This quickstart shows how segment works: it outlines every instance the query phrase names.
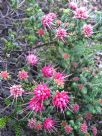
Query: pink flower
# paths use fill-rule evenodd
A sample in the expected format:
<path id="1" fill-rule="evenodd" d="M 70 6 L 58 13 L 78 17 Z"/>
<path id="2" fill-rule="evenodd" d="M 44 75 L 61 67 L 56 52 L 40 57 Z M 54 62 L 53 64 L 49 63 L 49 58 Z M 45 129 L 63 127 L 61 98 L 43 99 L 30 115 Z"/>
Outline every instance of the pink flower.
<path id="1" fill-rule="evenodd" d="M 93 136 L 96 136 L 97 134 L 97 129 L 94 125 L 92 128 Z"/>
<path id="2" fill-rule="evenodd" d="M 52 24 L 53 26 L 53 21 L 56 17 L 56 14 L 54 13 L 50 13 L 48 14 L 43 16 L 42 19 L 42 23 L 44 27 L 49 27 L 49 29 Z"/>
<path id="3" fill-rule="evenodd" d="M 92 36 L 93 32 L 93 27 L 89 24 L 90 25 L 85 24 L 83 27 L 83 32 L 86 38 L 87 37 L 88 37 Z"/>
<path id="4" fill-rule="evenodd" d="M 70 98 L 67 93 L 68 92 L 63 91 L 61 92 L 56 92 L 55 96 L 53 98 L 53 105 L 61 110 L 62 113 L 65 109 L 66 109 L 69 102 Z"/>
<path id="5" fill-rule="evenodd" d="M 68 53 L 64 53 L 63 57 L 65 58 L 63 59 L 67 59 L 71 57 L 70 56 Z"/>
<path id="6" fill-rule="evenodd" d="M 50 98 L 50 88 L 46 87 L 48 86 L 44 84 L 38 84 L 36 88 L 34 88 L 34 93 L 37 99 L 42 101 L 48 98 L 49 96 Z"/>
<path id="7" fill-rule="evenodd" d="M 24 80 L 28 78 L 28 72 L 27 72 L 24 70 L 20 71 L 19 70 L 18 76 L 20 80 Z"/>
<path id="8" fill-rule="evenodd" d="M 24 92 L 23 87 L 22 89 L 21 85 L 12 85 L 14 86 L 10 87 L 10 92 L 11 96 L 14 96 L 12 97 L 17 98 L 18 96 L 22 96 L 22 95 Z"/>
<path id="9" fill-rule="evenodd" d="M 87 112 L 85 117 L 87 121 L 88 120 L 91 120 L 92 118 L 92 113 L 88 112 Z"/>
<path id="10" fill-rule="evenodd" d="M 38 32 L 39 36 L 43 36 L 44 34 L 44 30 L 42 29 L 38 29 L 37 34 Z"/>
<path id="11" fill-rule="evenodd" d="M 35 128 L 36 123 L 36 119 L 30 118 L 32 119 L 28 119 L 28 127 L 32 129 Z"/>
<path id="12" fill-rule="evenodd" d="M 38 62 L 38 57 L 37 56 L 33 54 L 29 54 L 27 57 L 27 60 L 28 64 L 32 65 L 33 66 L 37 64 Z"/>
<path id="13" fill-rule="evenodd" d="M 80 19 L 87 19 L 88 18 L 88 14 L 87 10 L 83 7 L 79 8 L 77 8 L 75 12 L 74 11 L 75 17 L 75 18 Z"/>
<path id="14" fill-rule="evenodd" d="M 55 130 L 55 126 L 56 122 L 55 124 L 56 121 L 50 117 L 49 117 L 45 119 L 43 123 L 44 129 L 50 133 L 54 131 Z"/>
<path id="15" fill-rule="evenodd" d="M 9 73 L 6 71 L 1 71 L 0 74 L 1 78 L 5 79 L 5 80 L 9 78 Z"/>
<path id="16" fill-rule="evenodd" d="M 74 112 L 78 112 L 79 110 L 79 105 L 78 104 L 74 104 L 73 106 L 73 110 Z"/>
<path id="17" fill-rule="evenodd" d="M 58 86 L 63 86 L 64 85 L 65 77 L 62 73 L 58 72 L 57 71 L 54 75 L 54 80 L 57 85 L 58 83 Z"/>
<path id="18" fill-rule="evenodd" d="M 66 133 L 69 134 L 71 133 L 73 129 L 70 125 L 66 125 L 64 128 Z"/>
<path id="19" fill-rule="evenodd" d="M 88 127 L 86 123 L 84 122 L 85 123 L 81 124 L 81 128 L 80 126 L 81 132 L 86 133 L 87 133 L 87 131 Z"/>
<path id="20" fill-rule="evenodd" d="M 78 9 L 77 8 L 77 4 L 74 2 L 70 2 L 69 5 L 69 7 L 73 9 L 74 10 Z"/>
<path id="21" fill-rule="evenodd" d="M 41 100 L 39 100 L 35 97 L 33 97 L 29 102 L 29 109 L 30 109 L 36 112 L 41 112 L 43 109 L 43 104 Z"/>
<path id="22" fill-rule="evenodd" d="M 48 66 L 44 66 L 42 69 L 42 73 L 44 77 L 52 77 L 54 72 L 54 68 L 49 65 Z"/>
<path id="23" fill-rule="evenodd" d="M 63 40 L 67 35 L 67 33 L 65 29 L 60 27 L 56 30 L 56 37 L 59 39 Z"/>

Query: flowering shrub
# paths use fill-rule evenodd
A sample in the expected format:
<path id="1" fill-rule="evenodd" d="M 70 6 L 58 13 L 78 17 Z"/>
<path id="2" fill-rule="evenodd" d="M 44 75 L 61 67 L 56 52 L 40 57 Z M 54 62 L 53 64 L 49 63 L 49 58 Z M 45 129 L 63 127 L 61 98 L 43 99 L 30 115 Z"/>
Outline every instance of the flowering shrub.
<path id="1" fill-rule="evenodd" d="M 9 61 L 9 57 L 15 64 L 12 70 L 13 62 L 11 68 L 7 67 L 8 71 L 4 69 L 0 73 L 0 80 L 6 84 L 8 89 L 9 95 L 5 100 L 5 104 L 8 106 L 13 104 L 13 110 L 11 115 L 16 122 L 20 121 L 20 127 L 29 128 L 35 134 L 46 135 L 53 134 L 61 136 L 66 135 L 76 136 L 91 135 L 97 136 L 98 130 L 97 132 L 98 125 L 96 116 L 101 114 L 101 109 L 102 103 L 100 102 L 101 98 L 101 94 L 102 84 L 101 72 L 96 68 L 95 63 L 93 58 L 94 52 L 93 45 L 89 45 L 97 40 L 97 32 L 96 23 L 98 22 L 93 22 L 93 18 L 96 18 L 92 5 L 88 5 L 84 2 L 76 3 L 74 1 L 68 2 L 64 1 L 63 6 L 65 5 L 66 8 L 62 8 L 58 13 L 54 10 L 46 14 L 41 10 L 37 4 L 33 0 L 33 4 L 30 5 L 31 0 L 28 1 L 27 4 L 32 7 L 26 9 L 26 12 L 28 19 L 21 23 L 24 25 L 24 29 L 21 35 L 25 37 L 18 37 L 19 41 L 13 42 L 17 39 L 15 33 L 10 34 L 15 38 L 4 39 L 6 45 L 5 49 L 6 53 L 12 55 L 16 50 L 17 52 L 10 58 L 9 56 L 6 61 Z M 19 42 L 21 46 L 16 45 L 16 48 L 13 44 Z M 87 10 L 90 6 L 91 11 Z M 13 45 L 12 49 L 9 45 Z M 26 34 L 24 32 L 25 30 Z"/>

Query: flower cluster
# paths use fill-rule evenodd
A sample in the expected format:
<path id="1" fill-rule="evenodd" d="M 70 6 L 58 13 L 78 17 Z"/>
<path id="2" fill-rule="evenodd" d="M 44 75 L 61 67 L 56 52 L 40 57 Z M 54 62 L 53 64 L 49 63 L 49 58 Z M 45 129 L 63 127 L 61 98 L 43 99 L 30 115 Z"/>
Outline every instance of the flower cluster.
<path id="1" fill-rule="evenodd" d="M 42 19 L 42 23 L 44 27 L 48 27 L 49 29 L 51 26 L 52 24 L 53 26 L 53 22 L 56 17 L 56 14 L 54 13 L 50 13 L 48 14 L 43 16 Z"/>

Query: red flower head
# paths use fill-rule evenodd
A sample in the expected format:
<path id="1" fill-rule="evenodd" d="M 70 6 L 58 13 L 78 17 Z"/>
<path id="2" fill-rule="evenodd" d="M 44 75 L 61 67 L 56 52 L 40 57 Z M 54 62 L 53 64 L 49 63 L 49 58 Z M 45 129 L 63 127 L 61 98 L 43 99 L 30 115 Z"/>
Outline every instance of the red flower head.
<path id="1" fill-rule="evenodd" d="M 43 125 L 45 130 L 49 132 L 50 133 L 54 131 L 55 130 L 55 126 L 56 122 L 55 120 L 49 117 L 45 119 Z"/>
<path id="2" fill-rule="evenodd" d="M 56 92 L 56 94 L 53 98 L 53 105 L 61 110 L 62 113 L 65 109 L 66 109 L 69 102 L 70 98 L 67 93 L 68 92 L 63 91 L 61 92 Z"/>
<path id="3" fill-rule="evenodd" d="M 37 99 L 42 101 L 48 98 L 49 96 L 50 98 L 50 90 L 47 86 L 46 84 L 38 84 L 36 88 L 34 88 L 34 93 Z"/>
<path id="4" fill-rule="evenodd" d="M 23 87 L 22 89 L 21 85 L 12 85 L 14 86 L 10 87 L 10 92 L 11 96 L 13 96 L 15 98 L 19 97 L 20 95 L 21 97 L 24 92 Z"/>
<path id="5" fill-rule="evenodd" d="M 44 77 L 52 77 L 54 73 L 54 68 L 49 65 L 48 66 L 44 66 L 42 69 L 42 73 Z"/>
<path id="6" fill-rule="evenodd" d="M 39 36 L 43 36 L 44 34 L 44 30 L 42 29 L 38 29 L 37 34 L 38 32 Z"/>

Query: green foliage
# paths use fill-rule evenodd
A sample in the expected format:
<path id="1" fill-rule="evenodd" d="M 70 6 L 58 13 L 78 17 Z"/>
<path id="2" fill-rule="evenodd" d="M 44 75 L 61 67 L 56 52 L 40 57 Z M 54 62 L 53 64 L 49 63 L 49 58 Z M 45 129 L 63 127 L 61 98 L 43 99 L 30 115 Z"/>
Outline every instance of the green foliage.
<path id="1" fill-rule="evenodd" d="M 1 118 L 0 119 L 0 128 L 4 128 L 10 119 L 10 117 L 9 116 L 5 116 Z"/>

